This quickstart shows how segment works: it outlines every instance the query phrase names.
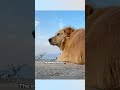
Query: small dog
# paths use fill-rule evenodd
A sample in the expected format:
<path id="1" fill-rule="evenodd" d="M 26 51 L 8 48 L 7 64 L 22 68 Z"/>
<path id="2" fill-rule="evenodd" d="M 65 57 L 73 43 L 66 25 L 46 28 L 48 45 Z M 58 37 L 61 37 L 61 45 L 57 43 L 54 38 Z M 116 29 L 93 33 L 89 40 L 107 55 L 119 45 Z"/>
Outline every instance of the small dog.
<path id="1" fill-rule="evenodd" d="M 84 29 L 80 29 L 76 30 L 70 27 L 66 27 L 62 29 L 57 32 L 55 36 L 49 39 L 50 44 L 53 45 L 58 46 L 62 52 L 60 56 L 58 57 L 57 61 L 69 62 L 71 63 L 80 64 L 84 64 L 85 62 L 85 31 Z"/>

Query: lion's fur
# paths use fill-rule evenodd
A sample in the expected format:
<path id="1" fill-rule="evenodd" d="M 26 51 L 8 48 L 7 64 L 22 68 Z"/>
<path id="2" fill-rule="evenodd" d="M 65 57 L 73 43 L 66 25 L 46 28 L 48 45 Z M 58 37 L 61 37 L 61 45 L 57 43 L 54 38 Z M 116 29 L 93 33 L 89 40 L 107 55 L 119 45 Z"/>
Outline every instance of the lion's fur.
<path id="1" fill-rule="evenodd" d="M 99 9 L 95 11 L 89 16 L 87 17 L 86 24 L 86 61 L 86 74 L 87 72 L 86 79 L 86 85 L 88 85 L 90 87 L 94 87 L 106 90 L 120 90 L 114 88 L 120 88 L 120 8 L 114 7 L 116 8 L 107 8 Z"/>

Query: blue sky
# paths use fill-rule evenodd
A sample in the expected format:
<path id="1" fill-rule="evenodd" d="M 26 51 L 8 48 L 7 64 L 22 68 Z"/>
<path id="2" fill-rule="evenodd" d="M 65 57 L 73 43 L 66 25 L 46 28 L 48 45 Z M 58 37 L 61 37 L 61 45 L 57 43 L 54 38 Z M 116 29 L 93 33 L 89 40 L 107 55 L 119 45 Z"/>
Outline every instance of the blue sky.
<path id="1" fill-rule="evenodd" d="M 51 54 L 52 54 L 60 53 L 60 49 L 59 51 L 58 47 L 50 45 L 48 41 L 49 38 L 55 35 L 56 32 L 60 29 L 66 26 L 71 26 L 77 29 L 80 28 L 85 28 L 85 11 L 83 10 L 84 11 L 78 10 L 80 11 L 35 11 L 35 32 L 36 36 L 35 43 L 35 54 L 36 56 L 40 54 L 40 53 L 44 53 L 45 52 Z"/>
<path id="2" fill-rule="evenodd" d="M 85 80 L 35 80 L 35 90 L 85 90 Z"/>

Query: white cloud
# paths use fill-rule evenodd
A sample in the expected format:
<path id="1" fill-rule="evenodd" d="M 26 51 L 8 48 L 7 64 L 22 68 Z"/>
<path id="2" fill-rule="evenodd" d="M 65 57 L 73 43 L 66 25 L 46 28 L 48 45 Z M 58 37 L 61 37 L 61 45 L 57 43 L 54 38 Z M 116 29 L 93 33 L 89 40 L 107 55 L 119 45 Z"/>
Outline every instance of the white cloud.
<path id="1" fill-rule="evenodd" d="M 35 20 L 35 28 L 40 22 L 36 20 Z"/>
<path id="2" fill-rule="evenodd" d="M 60 18 L 58 25 L 59 25 L 59 29 L 63 28 L 64 26 L 63 20 L 61 19 Z"/>

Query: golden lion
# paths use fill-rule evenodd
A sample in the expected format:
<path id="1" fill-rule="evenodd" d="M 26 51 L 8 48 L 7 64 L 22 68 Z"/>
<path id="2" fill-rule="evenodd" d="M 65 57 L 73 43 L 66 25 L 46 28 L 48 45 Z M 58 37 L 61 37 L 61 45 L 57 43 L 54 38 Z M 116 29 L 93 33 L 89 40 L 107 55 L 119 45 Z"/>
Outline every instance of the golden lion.
<path id="1" fill-rule="evenodd" d="M 61 61 L 73 63 L 78 64 L 84 64 L 85 62 L 85 30 L 81 29 L 76 30 L 70 27 L 65 27 L 67 28 L 64 28 L 58 31 L 56 35 L 53 37 L 49 39 L 49 41 L 51 45 L 55 45 L 59 47 L 62 52 L 60 56 L 58 57 L 57 61 Z"/>

